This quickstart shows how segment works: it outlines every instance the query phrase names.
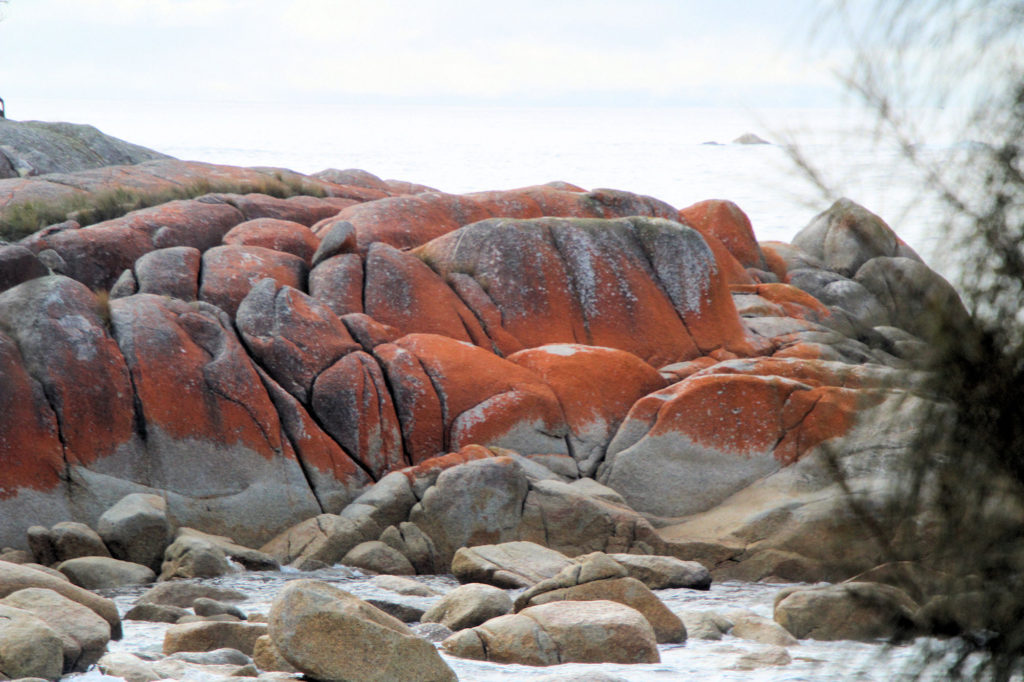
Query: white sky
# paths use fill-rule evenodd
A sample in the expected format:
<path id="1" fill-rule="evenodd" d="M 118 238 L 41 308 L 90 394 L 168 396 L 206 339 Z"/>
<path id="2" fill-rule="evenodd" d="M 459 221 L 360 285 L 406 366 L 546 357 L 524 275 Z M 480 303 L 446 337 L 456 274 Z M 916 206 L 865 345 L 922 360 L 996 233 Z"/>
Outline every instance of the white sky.
<path id="1" fill-rule="evenodd" d="M 0 93 L 6 100 L 84 98 L 151 100 L 339 102 L 406 101 L 471 104 L 604 104 L 742 106 L 770 107 L 832 104 L 836 89 L 830 67 L 809 44 L 814 17 L 823 3 L 812 0 L 518 0 L 504 3 L 461 0 L 30 0 L 8 0 L 0 26 Z"/>

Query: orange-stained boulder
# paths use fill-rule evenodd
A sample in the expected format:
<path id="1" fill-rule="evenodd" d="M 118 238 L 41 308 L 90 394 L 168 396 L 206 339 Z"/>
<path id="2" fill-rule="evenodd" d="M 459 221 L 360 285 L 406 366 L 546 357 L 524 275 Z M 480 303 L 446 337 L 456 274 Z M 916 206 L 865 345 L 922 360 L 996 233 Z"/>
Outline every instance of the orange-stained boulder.
<path id="1" fill-rule="evenodd" d="M 725 281 L 709 248 L 697 232 L 676 223 L 658 219 L 583 220 L 546 218 L 530 220 L 493 219 L 476 223 L 425 244 L 414 252 L 436 271 L 451 279 L 458 273 L 474 278 L 500 312 L 501 328 L 526 348 L 552 343 L 580 343 L 624 349 L 657 366 L 720 350 L 748 356 L 759 351 L 740 323 Z M 479 319 L 487 319 L 486 311 L 475 311 Z"/>
<path id="2" fill-rule="evenodd" d="M 279 415 L 284 434 L 294 451 L 305 476 L 311 487 L 321 511 L 328 513 L 338 513 L 372 483 L 372 479 L 362 466 L 357 462 L 321 428 L 302 405 L 264 372 L 260 370 L 260 376 Z"/>
<path id="3" fill-rule="evenodd" d="M 361 350 L 346 355 L 320 374 L 314 384 L 310 403 L 318 421 L 342 448 L 349 453 L 377 479 L 389 471 L 410 464 L 404 455 L 401 431 L 391 396 L 381 368 L 373 357 Z"/>
<path id="4" fill-rule="evenodd" d="M 122 224 L 101 224 L 87 228 L 63 230 L 32 241 L 32 248 L 38 253 L 43 250 L 51 249 L 57 252 L 63 260 L 64 265 L 60 268 L 60 272 L 92 289 L 109 290 L 123 271 L 130 268 L 138 258 L 154 249 L 153 241 L 144 233 Z"/>
<path id="5" fill-rule="evenodd" d="M 412 333 L 434 333 L 490 348 L 490 342 L 473 313 L 445 283 L 439 276 L 419 259 L 381 243 L 370 244 L 366 255 L 364 282 L 364 312 L 379 322 L 394 327 L 400 335 Z"/>
<path id="6" fill-rule="evenodd" d="M 718 238 L 709 234 L 703 234 L 704 239 L 714 255 L 715 260 L 722 272 L 722 276 L 726 283 L 731 287 L 751 285 L 755 284 L 755 280 Z"/>
<path id="7" fill-rule="evenodd" d="M 187 301 L 196 300 L 198 295 L 200 269 L 202 256 L 200 251 L 193 247 L 170 247 L 149 252 L 138 259 L 134 266 L 134 273 L 138 286 L 138 293 L 148 293 L 165 295 Z"/>
<path id="8" fill-rule="evenodd" d="M 236 324 L 249 352 L 276 382 L 297 399 L 308 404 L 313 381 L 324 370 L 348 353 L 359 349 L 359 345 L 350 337 L 345 326 L 326 306 L 298 290 L 288 286 L 279 286 L 273 279 L 267 278 L 256 284 L 240 304 L 236 316 Z"/>
<path id="9" fill-rule="evenodd" d="M 773 375 L 715 373 L 714 366 L 637 402 L 609 446 L 600 480 L 620 493 L 637 510 L 667 517 L 682 516 L 710 509 L 740 489 L 796 460 L 826 440 L 842 436 L 853 425 L 855 412 L 863 398 L 858 392 L 833 385 L 812 386 L 799 380 Z M 793 377 L 804 374 L 796 363 L 787 368 Z M 828 372 L 816 367 L 811 373 L 820 379 L 828 376 Z M 734 367 L 743 368 L 746 361 L 734 361 Z"/>
<path id="10" fill-rule="evenodd" d="M 463 195 L 465 198 L 473 200 L 476 204 L 485 210 L 492 216 L 524 218 L 535 218 L 544 216 L 543 210 L 536 200 L 527 193 L 514 190 L 507 190 L 503 191 L 494 191 L 476 192 Z"/>
<path id="11" fill-rule="evenodd" d="M 566 437 L 568 430 L 558 399 L 549 387 L 534 373 L 475 346 L 437 335 L 411 334 L 395 341 L 395 345 L 409 352 L 418 359 L 438 394 L 444 422 L 444 450 L 455 450 L 472 443 L 510 448 L 524 454 L 537 453 L 567 453 Z"/>
<path id="12" fill-rule="evenodd" d="M 680 210 L 679 215 L 682 220 L 706 236 L 714 236 L 720 241 L 744 268 L 769 269 L 759 245 L 755 238 L 750 220 L 734 202 L 721 200 L 706 200 Z"/>
<path id="13" fill-rule="evenodd" d="M 358 254 L 344 253 L 327 259 L 315 266 L 309 276 L 309 294 L 323 303 L 339 317 L 354 313 L 363 313 L 363 277 L 364 271 L 362 258 Z"/>
<path id="14" fill-rule="evenodd" d="M 570 428 L 571 453 L 577 461 L 581 476 L 592 476 L 604 455 L 605 448 L 622 420 L 638 399 L 665 386 L 666 382 L 654 368 L 630 353 L 608 348 L 570 344 L 553 344 L 522 351 L 510 356 L 509 360 L 533 371 L 550 386 L 558 398 Z"/>
<path id="15" fill-rule="evenodd" d="M 446 282 L 457 295 L 473 313 L 490 341 L 490 349 L 499 355 L 507 356 L 523 348 L 523 344 L 503 326 L 502 312 L 477 280 L 466 274 L 454 271 L 446 276 Z"/>
<path id="16" fill-rule="evenodd" d="M 308 265 L 319 245 L 319 240 L 307 226 L 298 222 L 273 218 L 258 218 L 241 223 L 232 228 L 223 238 L 223 243 L 227 245 L 258 246 L 295 255 L 303 259 Z"/>
<path id="17" fill-rule="evenodd" d="M 787 316 L 814 321 L 819 321 L 831 317 L 832 313 L 827 306 L 806 292 L 790 285 L 778 283 L 758 284 L 756 290 L 757 295 L 781 307 L 783 311 Z"/>
<path id="18" fill-rule="evenodd" d="M 338 219 L 349 221 L 355 227 L 359 251 L 365 251 L 371 243 L 380 241 L 401 249 L 416 246 L 460 227 L 450 211 L 449 202 L 445 201 L 440 193 L 423 195 L 391 197 L 349 207 L 338 213 Z"/>
<path id="19" fill-rule="evenodd" d="M 60 485 L 65 463 L 56 416 L 48 404 L 42 387 L 28 372 L 15 342 L 0 332 L 0 409 L 0 470 L 4 471 L 0 484 L 0 504 L 24 491 L 49 491 Z M 22 528 L 7 528 L 15 519 L 5 514 L 0 514 L 0 532 L 5 538 Z"/>
<path id="20" fill-rule="evenodd" d="M 776 242 L 771 243 L 770 242 L 759 243 L 768 270 L 776 276 L 779 281 L 786 281 L 788 269 L 787 261 L 776 251 Z"/>
<path id="21" fill-rule="evenodd" d="M 340 318 L 352 338 L 367 352 L 372 352 L 375 347 L 382 344 L 391 342 L 400 336 L 397 330 L 389 325 L 382 324 L 364 313 L 349 313 Z"/>
<path id="22" fill-rule="evenodd" d="M 307 267 L 302 259 L 294 255 L 261 247 L 228 245 L 211 248 L 202 255 L 202 279 L 199 291 L 199 298 L 219 307 L 233 317 L 239 305 L 256 282 L 268 277 L 273 279 L 280 285 L 305 290 L 307 276 Z"/>
<path id="23" fill-rule="evenodd" d="M 135 446 L 134 414 L 132 381 L 118 345 L 108 332 L 109 310 L 84 285 L 63 276 L 49 276 L 31 280 L 0 294 L 0 325 L 17 345 L 24 369 L 40 387 L 56 417 L 67 465 L 88 465 L 120 451 L 130 452 Z M 24 396 L 30 402 L 35 390 Z M 44 422 L 50 419 L 42 414 Z"/>
<path id="24" fill-rule="evenodd" d="M 587 193 L 586 197 L 600 206 L 603 213 L 602 217 L 611 218 L 638 216 L 656 217 L 674 221 L 678 221 L 679 212 L 669 204 L 650 196 L 640 195 L 625 191 L 604 188 L 600 188 Z"/>
<path id="25" fill-rule="evenodd" d="M 138 423 L 146 453 L 102 470 L 110 477 L 124 479 L 119 486 L 106 477 L 103 495 L 111 497 L 106 506 L 116 503 L 119 494 L 138 491 L 139 484 L 165 492 L 169 514 L 177 523 L 228 536 L 239 542 L 257 545 L 287 526 L 318 512 L 318 507 L 288 442 L 282 438 L 281 422 L 257 372 L 225 313 L 205 302 L 189 303 L 148 294 L 140 294 L 110 301 L 113 332 L 130 371 L 136 397 Z"/>
<path id="26" fill-rule="evenodd" d="M 349 205 L 353 205 L 352 199 L 321 199 L 316 197 L 298 196 L 285 199 L 258 193 L 248 194 L 227 194 L 211 195 L 207 200 L 218 199 L 237 208 L 247 221 L 265 218 L 296 222 L 308 226 L 324 218 L 330 217 Z"/>
<path id="27" fill-rule="evenodd" d="M 430 378 L 418 358 L 408 350 L 391 343 L 383 343 L 373 348 L 373 353 L 382 366 L 389 384 L 401 430 L 405 451 L 410 462 L 414 464 L 445 453 L 445 423 L 441 402 Z"/>

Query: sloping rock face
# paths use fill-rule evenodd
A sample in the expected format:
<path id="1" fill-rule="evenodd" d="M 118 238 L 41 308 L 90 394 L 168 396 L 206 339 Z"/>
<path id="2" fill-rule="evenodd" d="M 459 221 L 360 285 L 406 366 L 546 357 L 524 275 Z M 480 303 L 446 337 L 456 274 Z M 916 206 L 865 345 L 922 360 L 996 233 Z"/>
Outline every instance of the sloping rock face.
<path id="1" fill-rule="evenodd" d="M 53 123 L 37 121 L 19 122 L 7 119 L 0 119 L 0 178 L 32 176 L 50 173 L 65 173 L 114 165 L 135 164 L 145 161 L 170 158 L 163 154 L 104 134 L 92 126 L 67 123 Z"/>
<path id="2" fill-rule="evenodd" d="M 656 199 L 612 190 L 585 191 L 565 183 L 455 196 L 350 170 L 298 177 L 325 190 L 323 198 L 215 194 L 145 209 L 89 227 L 51 227 L 21 241 L 15 256 L 51 265 L 21 268 L 0 297 L 0 545 L 25 546 L 25 527 L 72 519 L 90 523 L 128 493 L 159 494 L 170 522 L 260 545 L 284 563 L 336 562 L 359 543 L 379 540 L 405 555 L 417 570 L 446 570 L 459 547 L 526 539 L 574 555 L 596 551 L 670 554 L 732 569 L 740 564 L 778 576 L 786 564 L 821 573 L 830 557 L 784 520 L 799 518 L 808 528 L 836 517 L 821 455 L 838 452 L 859 472 L 884 440 L 892 458 L 904 442 L 872 428 L 913 386 L 912 360 L 928 340 L 932 309 L 959 307 L 955 292 L 907 249 L 880 219 L 850 202 L 839 202 L 802 232 L 794 245 L 757 244 L 747 217 L 731 202 L 705 202 L 680 211 Z M 78 174 L 59 186 L 88 193 L 109 187 L 118 173 L 129 186 L 256 176 L 267 171 L 161 161 Z M 0 182 L 2 196 L 29 198 L 43 178 Z"/>

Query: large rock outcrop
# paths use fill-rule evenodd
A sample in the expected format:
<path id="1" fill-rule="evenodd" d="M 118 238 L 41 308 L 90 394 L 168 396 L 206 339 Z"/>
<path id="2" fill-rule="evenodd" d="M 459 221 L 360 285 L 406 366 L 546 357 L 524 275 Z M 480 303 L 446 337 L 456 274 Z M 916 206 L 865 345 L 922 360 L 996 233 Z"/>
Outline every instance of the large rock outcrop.
<path id="1" fill-rule="evenodd" d="M 170 522 L 261 546 L 283 562 L 309 566 L 338 561 L 359 544 L 378 541 L 404 556 L 415 571 L 446 570 L 460 547 L 524 539 L 574 555 L 596 551 L 670 554 L 744 577 L 820 577 L 844 572 L 842 544 L 812 540 L 831 528 L 831 538 L 850 538 L 823 453 L 837 454 L 863 491 L 873 491 L 909 440 L 872 427 L 895 414 L 913 414 L 914 360 L 935 332 L 935 311 L 965 316 L 954 290 L 923 264 L 878 217 L 844 199 L 817 218 L 791 244 L 758 244 L 747 216 L 730 202 L 710 201 L 679 210 L 651 197 L 561 183 L 456 196 L 355 171 L 329 171 L 313 176 L 163 160 L 52 177 L 0 180 L 1 207 L 78 195 L 82 201 L 118 186 L 151 192 L 176 184 L 288 182 L 322 194 L 281 199 L 258 193 L 215 193 L 161 204 L 93 225 L 62 222 L 0 249 L 0 258 L 17 266 L 0 293 L 0 545 L 25 546 L 25 528 L 71 519 L 92 524 L 125 494 L 159 494 Z"/>

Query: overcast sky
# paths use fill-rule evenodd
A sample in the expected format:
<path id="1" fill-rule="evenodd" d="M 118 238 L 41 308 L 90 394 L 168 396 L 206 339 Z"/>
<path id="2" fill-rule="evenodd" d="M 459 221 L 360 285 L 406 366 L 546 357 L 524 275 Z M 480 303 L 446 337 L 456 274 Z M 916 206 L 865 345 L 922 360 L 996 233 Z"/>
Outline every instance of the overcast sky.
<path id="1" fill-rule="evenodd" d="M 8 100 L 110 98 L 143 100 L 363 102 L 411 101 L 468 104 L 583 104 L 747 106 L 768 107 L 830 104 L 836 91 L 830 64 L 808 46 L 813 17 L 822 3 L 808 0 L 522 0 L 501 3 L 461 0 L 11 0 L 0 23 L 0 95 Z"/>

